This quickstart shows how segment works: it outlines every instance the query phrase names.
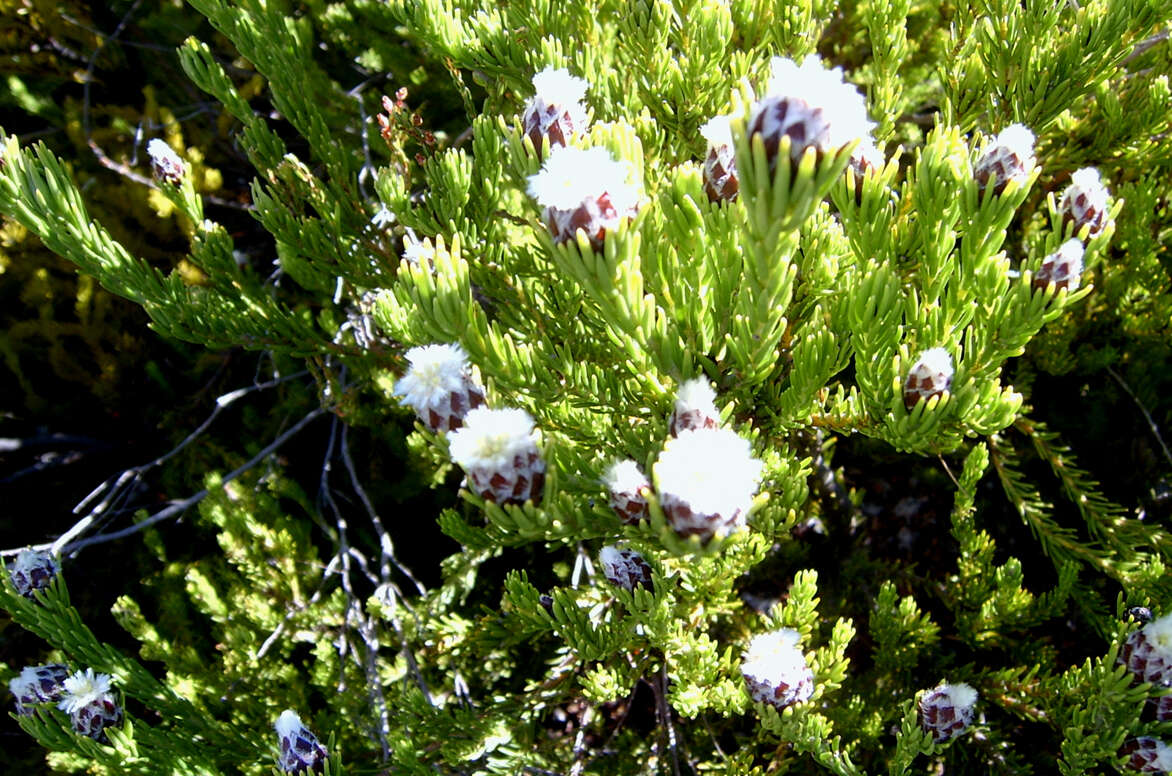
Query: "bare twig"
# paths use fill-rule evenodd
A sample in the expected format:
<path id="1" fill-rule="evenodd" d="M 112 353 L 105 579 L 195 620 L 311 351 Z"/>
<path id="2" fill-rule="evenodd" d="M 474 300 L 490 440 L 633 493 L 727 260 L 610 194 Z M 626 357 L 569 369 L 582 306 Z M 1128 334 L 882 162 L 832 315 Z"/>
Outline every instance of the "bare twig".
<path id="1" fill-rule="evenodd" d="M 180 514 L 201 501 L 209 494 L 210 490 L 205 489 L 181 501 L 176 502 L 160 511 L 129 527 L 115 532 L 100 534 L 73 543 L 60 548 L 60 554 L 74 554 L 87 547 L 131 536 L 162 521 Z M 318 408 L 309 413 L 244 464 L 223 477 L 221 481 L 222 485 L 234 480 L 254 467 L 282 446 L 314 420 L 324 414 L 326 410 Z M 39 545 L 36 549 L 47 549 L 56 545 Z"/>
<path id="2" fill-rule="evenodd" d="M 1126 64 L 1139 57 L 1155 46 L 1164 41 L 1169 39 L 1170 35 L 1170 30 L 1164 30 L 1137 43 L 1130 54 L 1124 58 L 1123 63 Z"/>
<path id="3" fill-rule="evenodd" d="M 1143 415 L 1152 433 L 1159 445 L 1167 461 L 1172 465 L 1172 454 L 1164 441 L 1154 420 L 1146 408 L 1140 400 L 1118 373 L 1107 365 L 1106 370 L 1119 384 L 1123 389 L 1131 398 Z"/>

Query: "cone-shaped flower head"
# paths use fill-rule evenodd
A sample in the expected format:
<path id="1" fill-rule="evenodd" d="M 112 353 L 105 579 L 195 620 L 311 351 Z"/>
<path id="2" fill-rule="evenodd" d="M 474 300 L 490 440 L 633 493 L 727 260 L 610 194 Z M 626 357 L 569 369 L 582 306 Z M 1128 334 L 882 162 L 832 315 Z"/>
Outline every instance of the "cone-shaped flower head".
<path id="1" fill-rule="evenodd" d="M 640 585 L 649 590 L 652 590 L 652 571 L 650 566 L 640 554 L 629 549 L 609 545 L 602 548 L 599 555 L 599 559 L 604 574 L 611 583 L 632 592 L 635 586 Z"/>
<path id="2" fill-rule="evenodd" d="M 34 705 L 58 701 L 64 692 L 64 682 L 69 675 L 67 667 L 60 664 L 49 664 L 45 665 L 24 667 L 20 675 L 9 681 L 9 688 L 15 699 L 16 714 L 24 716 L 32 714 Z"/>
<path id="3" fill-rule="evenodd" d="M 992 185 L 994 193 L 1001 194 L 1011 179 L 1023 184 L 1027 181 L 1036 164 L 1034 149 L 1035 136 L 1028 128 L 1021 124 L 1012 124 L 1001 131 L 974 166 L 974 175 L 982 191 Z"/>
<path id="4" fill-rule="evenodd" d="M 729 122 L 732 117 L 722 114 L 713 118 L 700 127 L 700 132 L 707 141 L 707 149 L 703 172 L 705 190 L 710 201 L 732 200 L 736 198 L 739 192 L 739 183 L 735 162 L 735 155 Z"/>
<path id="5" fill-rule="evenodd" d="M 416 347 L 408 350 L 406 355 L 409 365 L 407 372 L 395 385 L 395 394 L 401 397 L 401 402 L 413 408 L 421 421 L 436 431 L 450 431 L 460 427 L 466 414 L 471 410 L 484 404 L 484 391 L 473 379 L 466 354 L 457 343 Z"/>
<path id="6" fill-rule="evenodd" d="M 52 580 L 59 572 L 59 566 L 55 558 L 50 552 L 33 550 L 22 550 L 8 570 L 14 587 L 23 597 L 33 598 L 34 591 L 48 588 Z"/>
<path id="7" fill-rule="evenodd" d="M 1121 749 L 1120 754 L 1130 757 L 1124 767 L 1134 772 L 1156 774 L 1167 774 L 1172 773 L 1172 749 L 1161 739 L 1146 736 L 1127 740 Z"/>
<path id="8" fill-rule="evenodd" d="M 1143 627 L 1129 634 L 1121 648 L 1118 660 L 1140 681 L 1162 684 L 1172 685 L 1172 612 L 1148 623 Z"/>
<path id="9" fill-rule="evenodd" d="M 464 426 L 450 435 L 450 453 L 453 460 L 465 470 L 469 487 L 485 499 L 500 504 L 520 504 L 531 499 L 536 503 L 540 500 L 544 483 L 545 462 L 541 458 L 534 435 L 534 421 L 525 411 L 518 409 L 490 409 L 481 407 L 470 411 L 464 418 Z"/>
<path id="10" fill-rule="evenodd" d="M 887 163 L 883 153 L 870 138 L 865 138 L 852 152 L 848 165 L 854 177 L 854 191 L 856 203 L 861 203 L 863 190 L 863 179 L 868 175 L 878 174 Z"/>
<path id="11" fill-rule="evenodd" d="M 122 710 L 118 705 L 110 684 L 111 676 L 107 674 L 95 674 L 92 668 L 74 673 L 63 681 L 64 693 L 58 705 L 59 709 L 69 714 L 73 729 L 78 733 L 100 741 L 105 739 L 105 729 L 119 723 L 122 718 Z"/>
<path id="12" fill-rule="evenodd" d="M 609 468 L 602 479 L 609 492 L 609 503 L 625 524 L 636 524 L 648 517 L 648 503 L 642 492 L 643 488 L 650 488 L 650 483 L 633 460 L 623 460 L 615 463 Z"/>
<path id="13" fill-rule="evenodd" d="M 714 403 L 715 393 L 705 378 L 695 378 L 681 383 L 678 390 L 672 415 L 669 420 L 669 428 L 674 437 L 685 431 L 706 428 L 718 428 L 720 419 L 719 413 Z"/>
<path id="14" fill-rule="evenodd" d="M 715 537 L 722 537 L 744 527 L 762 468 L 762 463 L 753 457 L 750 444 L 731 430 L 707 428 L 683 432 L 676 437 L 668 440 L 653 469 L 660 503 L 665 516 L 677 534 L 684 537 L 697 536 L 705 543 Z"/>
<path id="15" fill-rule="evenodd" d="M 551 147 L 569 145 L 572 137 L 585 132 L 589 123 L 586 107 L 582 104 L 588 85 L 586 81 L 571 75 L 567 69 L 555 69 L 547 67 L 532 78 L 535 93 L 528 103 L 522 116 L 523 131 L 531 139 L 539 157 L 542 149 L 542 139 L 547 137 Z"/>
<path id="16" fill-rule="evenodd" d="M 1073 222 L 1075 234 L 1079 232 L 1084 226 L 1089 225 L 1088 236 L 1093 237 L 1099 234 L 1107 225 L 1109 192 L 1101 181 L 1099 172 L 1094 168 L 1084 168 L 1072 173 L 1072 182 L 1063 193 L 1059 208 L 1065 222 Z"/>
<path id="17" fill-rule="evenodd" d="M 1078 239 L 1071 239 L 1063 243 L 1056 252 L 1045 257 L 1040 268 L 1033 278 L 1033 287 L 1040 290 L 1046 288 L 1050 282 L 1058 289 L 1077 290 L 1083 268 L 1084 247 Z"/>
<path id="18" fill-rule="evenodd" d="M 941 396 L 950 388 L 954 372 L 950 354 L 944 348 L 936 347 L 922 352 L 910 370 L 904 385 L 904 402 L 907 409 L 911 410 L 920 399 L 926 401 L 935 396 Z"/>
<path id="19" fill-rule="evenodd" d="M 148 143 L 147 150 L 151 162 L 152 172 L 156 180 L 176 185 L 180 184 L 186 172 L 186 165 L 176 152 L 163 139 L 155 138 Z"/>
<path id="20" fill-rule="evenodd" d="M 606 234 L 617 229 L 622 221 L 634 217 L 639 207 L 639 191 L 628 181 L 630 164 L 615 160 L 607 149 L 599 147 L 584 149 L 560 146 L 552 150 L 539 172 L 529 178 L 528 193 L 544 208 L 543 218 L 557 243 L 574 240 L 578 229 L 583 229 L 595 249 L 601 248 Z"/>
<path id="21" fill-rule="evenodd" d="M 755 701 L 775 706 L 778 710 L 810 699 L 814 689 L 814 678 L 803 653 L 798 647 L 800 636 L 796 630 L 784 628 L 776 631 L 755 636 L 744 654 L 741 668 L 750 697 Z"/>
<path id="22" fill-rule="evenodd" d="M 750 112 L 747 130 L 749 136 L 760 135 L 772 167 L 775 163 L 781 138 L 788 135 L 791 141 L 791 156 L 794 163 L 798 163 L 807 148 L 814 148 L 820 155 L 837 150 L 856 140 L 867 140 L 875 124 L 868 119 L 864 97 L 855 87 L 844 80 L 841 68 L 826 69 L 817 55 L 807 56 L 800 67 L 790 59 L 774 57 L 771 62 L 771 74 L 766 95 L 755 103 Z"/>
<path id="23" fill-rule="evenodd" d="M 298 715 L 292 710 L 284 710 L 275 723 L 275 728 L 279 741 L 280 756 L 279 767 L 284 773 L 297 774 L 308 772 L 321 772 L 328 754 L 325 746 L 320 743 L 316 737 L 301 721 Z"/>
<path id="24" fill-rule="evenodd" d="M 945 683 L 921 695 L 919 704 L 920 724 L 924 731 L 933 735 L 936 742 L 940 743 L 954 738 L 972 723 L 978 692 L 966 683 L 949 684 Z"/>

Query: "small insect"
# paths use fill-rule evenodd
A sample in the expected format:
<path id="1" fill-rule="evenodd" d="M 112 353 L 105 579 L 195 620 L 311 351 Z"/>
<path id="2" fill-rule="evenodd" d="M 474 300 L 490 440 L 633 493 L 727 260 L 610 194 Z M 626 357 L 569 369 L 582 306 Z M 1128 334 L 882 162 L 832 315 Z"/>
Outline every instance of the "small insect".
<path id="1" fill-rule="evenodd" d="M 1150 609 L 1146 607 L 1139 606 L 1130 608 L 1127 613 L 1128 617 L 1133 620 L 1142 624 L 1145 624 L 1149 622 L 1153 619 L 1153 615 Z"/>

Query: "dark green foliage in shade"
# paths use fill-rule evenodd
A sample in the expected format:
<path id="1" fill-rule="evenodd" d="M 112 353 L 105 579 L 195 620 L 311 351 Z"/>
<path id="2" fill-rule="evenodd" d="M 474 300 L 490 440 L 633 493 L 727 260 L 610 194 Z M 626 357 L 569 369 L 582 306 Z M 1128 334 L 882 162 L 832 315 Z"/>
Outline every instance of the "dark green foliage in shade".
<path id="1" fill-rule="evenodd" d="M 309 371 L 315 395 L 298 383 L 240 426 L 249 437 L 195 458 L 196 549 L 177 548 L 164 510 L 138 513 L 153 574 L 113 602 L 112 617 L 137 642 L 141 663 L 86 627 L 65 593 L 71 571 L 33 601 L 0 590 L 0 607 L 69 665 L 110 673 L 128 716 L 106 745 L 75 737 L 52 708 L 20 721 L 58 769 L 103 773 L 263 774 L 275 765 L 273 720 L 293 708 L 330 747 L 328 773 L 462 774 L 1105 773 L 1121 765 L 1120 748 L 1129 737 L 1167 734 L 1144 713 L 1158 689 L 1136 683 L 1116 659 L 1136 605 L 1171 613 L 1169 507 L 1158 498 L 1172 467 L 1161 433 L 1169 425 L 1169 153 L 1168 11 L 1150 0 L 950 4 L 789 2 L 484 3 L 477 0 L 306 2 L 190 0 L 212 29 L 192 27 L 174 59 L 193 85 L 222 108 L 221 125 L 249 164 L 247 229 L 219 212 L 205 166 L 151 192 L 153 208 L 181 224 L 175 250 L 159 258 L 97 217 L 65 150 L 4 130 L 0 212 L 109 291 L 141 306 L 159 335 L 214 350 L 242 349 Z M 408 347 L 458 342 L 493 408 L 521 407 L 534 418 L 546 467 L 543 498 L 499 506 L 461 486 L 448 436 L 409 422 L 395 391 Z M 556 243 L 526 186 L 551 148 L 536 148 L 519 123 L 534 72 L 562 66 L 586 80 L 593 125 L 574 142 L 626 161 L 642 197 L 638 213 L 592 245 L 591 234 Z M 719 421 L 746 441 L 764 468 L 743 529 L 705 542 L 676 535 L 659 460 L 679 384 L 696 377 L 714 386 Z M 798 59 L 817 51 L 864 89 L 884 162 L 860 178 L 851 168 L 851 144 L 776 164 L 746 116 L 776 53 Z M 811 699 L 782 709 L 751 701 L 740 669 L 753 636 L 788 627 L 815 679 Z M 974 180 L 974 165 L 1013 121 L 1036 132 L 1038 166 L 997 194 Z M 970 684 L 980 695 L 972 727 L 941 743 L 921 729 L 917 703 L 941 682 Z M 711 203 L 705 191 L 699 126 L 729 113 L 740 189 L 736 202 Z M 1112 192 L 1105 228 L 1093 236 L 1064 222 L 1060 201 L 1073 172 L 1095 165 Z M 650 477 L 646 522 L 625 526 L 609 507 L 604 477 L 613 461 L 631 458 Z M 915 403 L 904 399 L 908 371 L 931 348 L 944 348 L 956 369 L 947 391 Z M 628 591 L 605 581 L 598 550 L 620 540 L 644 557 L 652 583 Z M 1034 287 L 1044 259 L 1073 237 L 1087 247 L 1078 288 Z M 1114 465 L 1122 433 L 1133 441 L 1131 472 Z M 254 239 L 277 271 L 264 270 L 241 249 Z M 57 116 L 31 93 L 17 100 L 36 116 Z"/>

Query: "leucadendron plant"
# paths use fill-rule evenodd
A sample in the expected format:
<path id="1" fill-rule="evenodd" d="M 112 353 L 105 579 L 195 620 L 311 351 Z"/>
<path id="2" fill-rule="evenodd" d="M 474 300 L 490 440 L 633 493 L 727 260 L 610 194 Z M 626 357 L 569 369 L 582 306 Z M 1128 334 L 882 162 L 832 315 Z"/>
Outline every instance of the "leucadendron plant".
<path id="1" fill-rule="evenodd" d="M 233 236 L 193 188 L 182 154 L 161 145 L 152 151 L 157 187 L 191 223 L 189 261 L 200 281 L 140 261 L 93 221 L 64 161 L 36 142 L 4 136 L 0 210 L 113 291 L 141 304 L 162 336 L 306 360 L 323 401 L 301 424 L 327 416 L 350 475 L 354 513 L 336 503 L 326 467 L 314 499 L 278 471 L 241 467 L 188 501 L 225 554 L 194 566 L 184 591 L 217 652 L 201 655 L 125 595 L 115 613 L 143 646 L 142 663 L 93 637 L 69 602 L 70 560 L 88 539 L 50 542 L 52 581 L 22 596 L 19 559 L 0 605 L 47 644 L 46 663 L 14 679 L 22 726 L 66 766 L 103 773 L 673 774 L 880 773 L 1169 772 L 1167 663 L 1171 543 L 1159 520 L 1108 498 L 1047 423 L 1033 379 L 1062 360 L 1030 349 L 1053 331 L 1073 350 L 1105 303 L 1146 287 L 1151 310 L 1169 310 L 1166 248 L 1149 234 L 1167 235 L 1169 7 L 1149 0 L 976 4 L 669 2 L 546 4 L 423 0 L 295 4 L 190 0 L 265 80 L 274 115 L 257 112 L 207 45 L 192 37 L 176 53 L 186 74 L 236 122 L 235 139 L 254 167 L 251 215 L 271 237 L 277 274 L 237 260 Z M 432 115 L 407 71 L 386 74 L 389 97 L 338 83 L 316 62 L 319 26 L 364 37 L 379 29 L 449 75 L 466 115 Z M 347 436 L 379 423 L 408 429 L 401 461 L 453 502 L 437 514 L 393 513 L 367 494 Z M 56 686 L 67 672 L 121 712 L 81 732 Z M 451 541 L 436 584 L 419 583 L 410 566 L 435 551 L 436 526 Z M 175 511 L 145 517 L 159 559 Z M 251 460 L 253 468 L 302 426 L 293 426 Z"/>

